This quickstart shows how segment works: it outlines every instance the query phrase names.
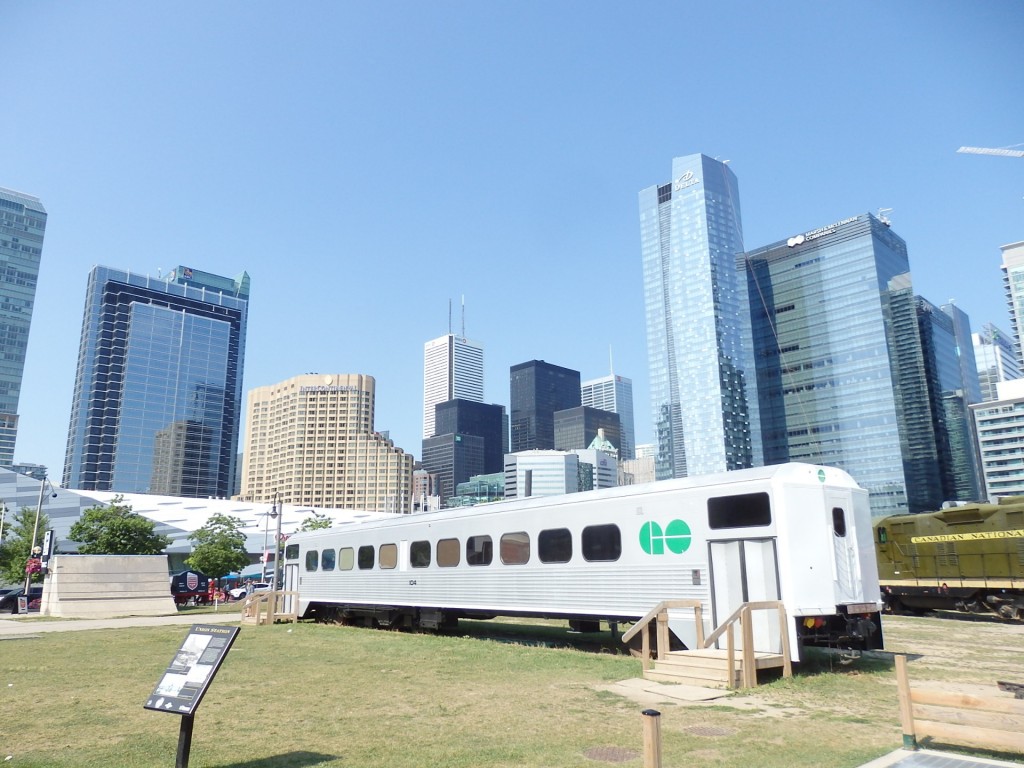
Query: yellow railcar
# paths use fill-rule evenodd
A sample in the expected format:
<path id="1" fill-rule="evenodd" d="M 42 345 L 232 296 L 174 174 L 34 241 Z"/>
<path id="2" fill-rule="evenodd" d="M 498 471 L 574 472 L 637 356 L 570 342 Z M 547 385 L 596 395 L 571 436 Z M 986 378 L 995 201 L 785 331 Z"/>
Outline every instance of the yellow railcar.
<path id="1" fill-rule="evenodd" d="M 1024 619 L 1024 497 L 1006 497 L 993 504 L 981 503 L 950 507 L 937 512 L 886 517 L 874 523 L 874 534 L 880 586 L 887 609 L 894 612 L 942 609 L 995 614 L 1010 619 Z"/>

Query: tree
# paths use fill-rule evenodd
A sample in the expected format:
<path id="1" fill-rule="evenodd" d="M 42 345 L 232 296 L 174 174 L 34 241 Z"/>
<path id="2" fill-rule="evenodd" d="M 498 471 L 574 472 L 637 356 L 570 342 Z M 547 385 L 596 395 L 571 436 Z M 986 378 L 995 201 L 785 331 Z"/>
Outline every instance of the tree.
<path id="1" fill-rule="evenodd" d="M 330 528 L 333 524 L 332 518 L 317 511 L 313 511 L 311 516 L 304 519 L 299 527 L 299 531 L 303 532 Z"/>
<path id="2" fill-rule="evenodd" d="M 220 578 L 234 571 L 239 571 L 250 563 L 250 559 L 246 547 L 246 536 L 241 532 L 242 522 L 237 517 L 217 513 L 212 515 L 204 526 L 193 532 L 190 538 L 196 545 L 191 556 L 186 560 L 186 564 L 212 578 Z"/>
<path id="3" fill-rule="evenodd" d="M 36 531 L 36 545 L 41 545 L 44 535 L 50 524 L 46 512 L 40 512 L 36 527 L 36 508 L 28 507 L 21 507 L 13 515 L 7 514 L 4 532 L 4 541 L 0 543 L 0 581 L 10 584 L 24 584 L 26 573 L 26 566 L 29 558 L 34 528 Z M 34 573 L 31 581 L 38 582 L 42 581 L 42 573 Z"/>
<path id="4" fill-rule="evenodd" d="M 85 554 L 145 555 L 161 554 L 171 542 L 171 537 L 155 533 L 156 523 L 134 512 L 130 505 L 124 503 L 123 496 L 117 495 L 106 506 L 98 505 L 86 509 L 81 518 L 71 526 L 69 537 L 80 544 L 78 552 Z"/>

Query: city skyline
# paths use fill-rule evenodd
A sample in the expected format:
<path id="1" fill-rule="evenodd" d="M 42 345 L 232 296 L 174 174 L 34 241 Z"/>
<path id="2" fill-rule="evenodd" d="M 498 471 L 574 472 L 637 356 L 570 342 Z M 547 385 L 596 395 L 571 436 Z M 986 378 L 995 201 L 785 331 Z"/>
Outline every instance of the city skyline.
<path id="1" fill-rule="evenodd" d="M 472 336 L 487 347 L 486 401 L 508 405 L 509 366 L 534 358 L 578 370 L 585 380 L 604 374 L 609 346 L 620 372 L 634 381 L 637 443 L 652 443 L 635 196 L 664 177 L 667 159 L 699 152 L 728 161 L 742 184 L 744 247 L 757 248 L 833 221 L 886 209 L 911 254 L 915 292 L 940 305 L 954 299 L 977 332 L 985 323 L 1010 328 L 1001 286 L 1000 247 L 1023 239 L 1020 160 L 956 154 L 959 145 L 1004 146 L 1020 142 L 1021 107 L 1006 96 L 1022 89 L 1013 33 L 1024 19 L 1020 5 L 1000 2 L 981 11 L 921 1 L 872 9 L 870 30 L 847 8 L 795 2 L 767 9 L 726 2 L 706 9 L 647 4 L 644 12 L 599 3 L 588 10 L 586 26 L 565 6 L 431 8 L 401 3 L 389 8 L 315 6 L 316 16 L 269 8 L 54 7 L 25 4 L 8 7 L 0 38 L 9 60 L 5 101 L 19 117 L 0 126 L 1 185 L 40 198 L 49 215 L 26 366 L 16 461 L 46 464 L 54 478 L 62 464 L 73 388 L 82 290 L 91 265 L 106 263 L 152 275 L 190 261 L 220 275 L 247 271 L 253 276 L 244 392 L 308 371 L 364 372 L 377 378 L 377 428 L 416 455 L 422 438 L 422 341 L 444 334 L 448 298 L 466 295 Z M 721 30 L 742 43 L 726 57 L 710 36 L 677 37 L 682 27 Z M 664 51 L 677 65 L 655 67 L 652 51 Z"/>

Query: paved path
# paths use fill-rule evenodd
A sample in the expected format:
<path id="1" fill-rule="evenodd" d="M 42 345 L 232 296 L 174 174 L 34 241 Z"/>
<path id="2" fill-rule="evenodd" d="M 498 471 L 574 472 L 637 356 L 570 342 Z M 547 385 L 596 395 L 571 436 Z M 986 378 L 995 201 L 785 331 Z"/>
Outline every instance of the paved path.
<path id="1" fill-rule="evenodd" d="M 186 625 L 197 623 L 231 623 L 240 621 L 240 614 L 238 610 L 233 609 L 222 612 L 206 613 L 186 613 L 162 616 L 138 616 L 98 619 L 38 620 L 31 616 L 20 616 L 0 619 L 0 640 L 13 639 L 37 635 L 50 632 L 77 631 L 131 627 Z"/>
<path id="2" fill-rule="evenodd" d="M 959 755 L 954 753 L 929 750 L 910 751 L 901 749 L 861 766 L 861 768 L 981 768 L 986 766 L 990 768 L 1020 768 L 1020 763 L 1012 763 L 1003 761 Z"/>

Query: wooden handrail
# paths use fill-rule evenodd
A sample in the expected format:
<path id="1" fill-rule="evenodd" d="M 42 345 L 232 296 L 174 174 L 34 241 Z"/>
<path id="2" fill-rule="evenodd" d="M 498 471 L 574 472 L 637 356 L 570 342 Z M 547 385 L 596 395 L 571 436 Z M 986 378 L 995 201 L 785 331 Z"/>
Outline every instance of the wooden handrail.
<path id="1" fill-rule="evenodd" d="M 639 632 L 641 628 L 645 626 L 661 612 L 673 608 L 702 608 L 702 602 L 698 600 L 688 600 L 681 599 L 677 600 L 666 600 L 660 602 L 643 617 L 636 622 L 632 628 L 622 635 L 623 642 L 627 642 Z"/>
<path id="2" fill-rule="evenodd" d="M 644 671 L 650 669 L 650 633 L 648 629 L 650 621 L 657 619 L 658 660 L 664 659 L 669 647 L 668 610 L 676 608 L 690 608 L 694 610 L 696 631 L 699 644 L 703 645 L 703 633 L 702 602 L 698 600 L 686 599 L 662 600 L 621 637 L 623 642 L 627 642 L 642 630 L 642 640 L 641 655 L 642 667 Z"/>

